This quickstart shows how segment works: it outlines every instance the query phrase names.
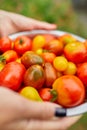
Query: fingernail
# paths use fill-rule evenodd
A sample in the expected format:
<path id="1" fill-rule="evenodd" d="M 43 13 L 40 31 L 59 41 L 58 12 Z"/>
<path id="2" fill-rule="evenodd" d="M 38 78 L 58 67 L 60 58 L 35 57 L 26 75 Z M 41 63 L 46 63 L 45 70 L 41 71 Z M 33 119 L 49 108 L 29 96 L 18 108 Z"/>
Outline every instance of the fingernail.
<path id="1" fill-rule="evenodd" d="M 55 116 L 58 117 L 62 117 L 66 116 L 66 109 L 62 108 L 56 108 L 55 111 Z"/>

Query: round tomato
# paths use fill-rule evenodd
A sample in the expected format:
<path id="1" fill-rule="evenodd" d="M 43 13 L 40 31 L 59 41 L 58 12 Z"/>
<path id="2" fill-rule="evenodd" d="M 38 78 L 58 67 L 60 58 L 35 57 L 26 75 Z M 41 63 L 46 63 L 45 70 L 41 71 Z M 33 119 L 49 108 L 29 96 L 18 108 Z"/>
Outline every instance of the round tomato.
<path id="1" fill-rule="evenodd" d="M 61 43 L 58 39 L 54 39 L 52 40 L 46 44 L 45 49 L 50 50 L 48 51 L 55 53 L 53 54 L 60 55 L 63 51 L 63 46 L 62 41 Z"/>
<path id="2" fill-rule="evenodd" d="M 73 42 L 66 45 L 64 49 L 64 54 L 68 60 L 77 64 L 80 63 L 84 62 L 87 57 L 87 51 L 85 45 L 81 42 L 75 41 L 77 42 Z"/>
<path id="3" fill-rule="evenodd" d="M 26 70 L 24 66 L 22 64 L 15 62 L 10 62 L 9 64 L 8 62 L 0 72 L 0 86 L 6 87 L 11 89 L 14 90 L 18 90 L 20 87 L 23 80 L 23 77 Z"/>
<path id="4" fill-rule="evenodd" d="M 39 94 L 43 101 L 49 101 L 53 102 L 56 101 L 57 97 L 57 92 L 56 91 L 49 88 L 43 88 L 39 90 Z"/>
<path id="5" fill-rule="evenodd" d="M 57 91 L 58 95 L 57 102 L 61 105 L 65 107 L 73 107 L 79 105 L 84 102 L 85 96 L 85 88 L 83 84 L 80 79 L 75 76 L 71 75 L 66 75 L 64 76 L 59 77 L 61 78 L 56 79 L 54 83 L 53 84 L 53 89 Z"/>
<path id="6" fill-rule="evenodd" d="M 77 69 L 77 75 L 82 81 L 87 88 L 87 62 L 85 62 L 81 64 Z"/>
<path id="7" fill-rule="evenodd" d="M 54 53 L 48 52 L 43 52 L 42 55 L 41 55 L 45 62 L 49 62 L 52 63 L 56 56 Z"/>
<path id="8" fill-rule="evenodd" d="M 21 37 L 17 37 L 14 42 L 14 49 L 17 53 L 21 55 L 25 52 L 31 50 L 32 46 L 32 42 L 30 38 L 26 36 L 19 36 Z"/>
<path id="9" fill-rule="evenodd" d="M 37 35 L 33 38 L 32 43 L 32 50 L 35 51 L 39 49 L 44 47 L 46 42 L 46 41 L 43 35 Z"/>
<path id="10" fill-rule="evenodd" d="M 54 39 L 55 39 L 55 36 L 51 34 L 43 34 L 44 37 L 46 41 L 46 43 L 48 43 Z"/>
<path id="11" fill-rule="evenodd" d="M 12 42 L 10 38 L 8 37 L 3 37 L 1 38 L 0 39 L 0 52 L 2 52 L 2 53 L 6 51 L 11 49 L 12 47 Z"/>

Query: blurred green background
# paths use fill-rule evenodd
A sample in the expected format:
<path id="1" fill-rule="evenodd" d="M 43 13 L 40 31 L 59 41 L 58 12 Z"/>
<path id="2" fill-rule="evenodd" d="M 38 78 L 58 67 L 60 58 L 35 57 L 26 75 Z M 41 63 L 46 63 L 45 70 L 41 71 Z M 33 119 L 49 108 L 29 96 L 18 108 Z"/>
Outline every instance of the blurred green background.
<path id="1" fill-rule="evenodd" d="M 87 7 L 83 7 L 87 4 L 87 0 L 86 1 L 86 4 L 84 3 L 85 4 L 80 3 L 83 2 L 80 0 L 46 0 L 0 0 L 0 9 L 1 9 L 14 12 L 17 13 L 23 14 L 23 15 L 34 18 L 34 19 L 43 20 L 51 23 L 55 23 L 59 26 L 58 27 L 57 29 L 70 32 L 81 36 L 87 39 L 87 10 L 85 10 Z M 79 121 L 72 126 L 69 130 L 87 130 L 87 114 L 85 114 Z M 74 3 L 74 4 L 71 3 L 75 2 Z M 79 5 L 78 2 L 78 1 L 79 1 Z M 76 1 L 77 3 L 75 3 Z"/>

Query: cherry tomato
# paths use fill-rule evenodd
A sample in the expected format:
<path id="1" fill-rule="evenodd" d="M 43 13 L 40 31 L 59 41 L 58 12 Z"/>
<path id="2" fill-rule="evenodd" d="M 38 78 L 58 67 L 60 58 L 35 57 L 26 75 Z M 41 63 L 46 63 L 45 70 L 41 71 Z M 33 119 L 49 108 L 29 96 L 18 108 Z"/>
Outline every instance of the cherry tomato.
<path id="1" fill-rule="evenodd" d="M 32 43 L 32 50 L 35 51 L 39 49 L 44 47 L 46 43 L 46 41 L 43 35 L 37 35 L 33 38 Z"/>
<path id="2" fill-rule="evenodd" d="M 79 42 L 75 41 L 77 42 L 73 42 L 71 43 L 66 45 L 64 49 L 64 54 L 68 60 L 77 64 L 85 61 L 85 60 L 87 56 L 87 51 L 85 45 L 81 42 Z"/>
<path id="3" fill-rule="evenodd" d="M 12 50 L 9 50 L 7 51 L 2 54 L 2 58 L 5 58 L 3 59 L 7 62 L 6 63 L 14 61 L 17 59 L 18 59 L 18 55 L 17 55 L 16 51 Z"/>
<path id="4" fill-rule="evenodd" d="M 22 64 L 27 68 L 31 66 L 32 65 L 38 64 L 42 65 L 44 62 L 43 58 L 39 55 L 38 55 L 32 51 L 28 51 L 26 52 L 22 55 L 21 60 Z"/>
<path id="5" fill-rule="evenodd" d="M 64 74 L 69 74 L 73 75 L 76 74 L 77 69 L 76 65 L 72 62 L 68 62 L 68 66 L 64 72 Z"/>
<path id="6" fill-rule="evenodd" d="M 15 62 L 10 62 L 9 64 L 8 62 L 0 72 L 0 86 L 6 87 L 11 89 L 14 90 L 18 90 L 20 88 L 21 82 L 22 84 L 24 74 L 26 70 L 24 66 L 22 64 Z"/>
<path id="7" fill-rule="evenodd" d="M 17 53 L 21 55 L 25 52 L 31 50 L 32 46 L 32 42 L 30 38 L 26 36 L 20 36 L 16 38 L 14 42 L 14 49 Z"/>
<path id="8" fill-rule="evenodd" d="M 55 39 L 55 36 L 51 34 L 43 34 L 44 37 L 46 41 L 46 43 L 48 43 L 54 39 Z"/>
<path id="9" fill-rule="evenodd" d="M 27 87 L 22 88 L 20 92 L 19 93 L 26 98 L 30 100 L 39 101 L 41 102 L 42 100 L 37 90 L 34 88 L 30 86 L 25 86 Z"/>
<path id="10" fill-rule="evenodd" d="M 48 52 L 43 52 L 42 55 L 41 55 L 45 62 L 49 62 L 52 63 L 56 56 L 54 53 Z"/>
<path id="11" fill-rule="evenodd" d="M 56 91 L 49 88 L 43 88 L 39 90 L 39 94 L 43 101 L 49 101 L 53 102 L 56 101 L 57 97 L 57 92 Z"/>
<path id="12" fill-rule="evenodd" d="M 55 69 L 51 63 L 47 62 L 45 63 L 44 64 L 45 79 L 45 83 L 47 87 L 52 87 L 53 82 L 56 80 L 57 76 L 56 70 Z"/>
<path id="13" fill-rule="evenodd" d="M 0 39 L 0 52 L 2 52 L 2 53 L 6 51 L 11 49 L 12 47 L 12 42 L 10 38 L 8 37 L 3 37 L 1 38 Z"/>
<path id="14" fill-rule="evenodd" d="M 32 65 L 32 66 L 28 68 L 24 76 L 24 85 L 27 86 L 31 86 L 37 89 L 43 88 L 41 87 L 43 86 L 45 79 L 45 74 L 43 68 L 39 65 Z"/>
<path id="15" fill-rule="evenodd" d="M 81 64 L 77 69 L 77 75 L 81 80 L 84 84 L 87 89 L 87 62 L 85 62 Z"/>
<path id="16" fill-rule="evenodd" d="M 59 77 L 61 78 L 56 79 L 54 83 L 53 84 L 53 89 L 57 91 L 58 95 L 57 102 L 61 105 L 65 107 L 73 107 L 79 105 L 84 102 L 85 98 L 85 88 L 81 80 L 75 76 L 73 75 L 67 75 L 63 76 Z"/>
<path id="17" fill-rule="evenodd" d="M 55 39 L 51 40 L 49 43 L 48 41 L 48 45 L 47 43 L 44 48 L 57 55 L 60 55 L 63 51 L 63 46 L 62 41 L 61 43 L 58 39 Z"/>
<path id="18" fill-rule="evenodd" d="M 71 43 L 76 41 L 76 37 L 75 39 L 72 35 L 68 34 L 65 34 L 61 36 L 60 35 L 59 39 L 64 45 L 68 43 Z"/>
<path id="19" fill-rule="evenodd" d="M 54 68 L 59 71 L 65 71 L 68 66 L 68 62 L 66 58 L 62 56 L 59 56 L 55 58 L 53 62 Z"/>

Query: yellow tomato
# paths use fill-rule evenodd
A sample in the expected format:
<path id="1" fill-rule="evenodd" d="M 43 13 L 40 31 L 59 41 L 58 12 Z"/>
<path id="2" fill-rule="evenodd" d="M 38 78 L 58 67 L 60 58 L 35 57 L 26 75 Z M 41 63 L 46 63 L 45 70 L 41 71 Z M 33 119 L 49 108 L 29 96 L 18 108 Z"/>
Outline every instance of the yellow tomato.
<path id="1" fill-rule="evenodd" d="M 46 38 L 45 40 L 44 36 L 40 35 L 36 35 L 38 36 L 35 36 L 32 42 L 32 50 L 35 51 L 39 49 L 44 47 L 46 43 Z"/>
<path id="2" fill-rule="evenodd" d="M 34 88 L 30 86 L 27 86 L 23 88 L 20 92 L 21 95 L 28 99 L 38 101 L 42 101 L 41 97 L 39 95 L 38 91 Z"/>
<path id="3" fill-rule="evenodd" d="M 53 64 L 56 70 L 57 69 L 59 71 L 65 71 L 68 66 L 68 62 L 66 58 L 62 56 L 59 56 L 55 58 L 53 62 Z"/>
<path id="4" fill-rule="evenodd" d="M 76 65 L 72 62 L 68 62 L 68 66 L 66 70 L 65 69 L 64 74 L 69 74 L 74 75 L 76 73 L 77 69 Z"/>

